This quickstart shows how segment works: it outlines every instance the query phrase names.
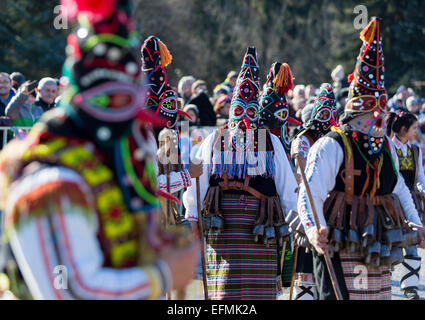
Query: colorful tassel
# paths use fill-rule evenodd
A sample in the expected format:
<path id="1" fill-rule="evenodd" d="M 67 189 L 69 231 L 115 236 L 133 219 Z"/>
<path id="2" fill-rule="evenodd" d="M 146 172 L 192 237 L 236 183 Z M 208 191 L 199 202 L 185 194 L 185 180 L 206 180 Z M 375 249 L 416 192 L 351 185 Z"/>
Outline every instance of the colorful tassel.
<path id="1" fill-rule="evenodd" d="M 167 47 L 162 41 L 158 39 L 158 42 L 161 59 L 161 65 L 165 67 L 171 63 L 172 61 L 172 56 Z"/>
<path id="2" fill-rule="evenodd" d="M 369 22 L 369 24 L 361 31 L 360 36 L 360 38 L 361 40 L 370 44 L 373 41 L 375 34 L 377 26 L 377 21 L 378 20 L 374 19 Z"/>
<path id="3" fill-rule="evenodd" d="M 287 63 L 283 63 L 280 67 L 280 69 L 273 82 L 276 86 L 279 94 L 286 94 L 289 90 L 293 88 L 294 84 L 293 83 L 293 76 L 290 68 L 288 64 Z"/>

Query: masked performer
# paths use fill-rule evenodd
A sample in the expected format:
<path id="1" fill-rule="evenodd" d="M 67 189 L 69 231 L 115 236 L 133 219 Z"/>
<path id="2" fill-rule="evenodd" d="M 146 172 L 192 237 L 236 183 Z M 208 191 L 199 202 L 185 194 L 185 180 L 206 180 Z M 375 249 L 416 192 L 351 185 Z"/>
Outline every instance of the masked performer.
<path id="1" fill-rule="evenodd" d="M 177 96 L 168 83 L 165 67 L 171 63 L 172 57 L 167 47 L 158 37 L 150 36 L 144 42 L 142 46 L 142 70 L 147 80 L 147 96 L 145 108 L 149 110 L 166 123 L 165 128 L 159 132 L 158 138 L 159 144 L 158 161 L 155 167 L 157 173 L 159 189 L 177 195 L 177 193 L 191 185 L 191 178 L 199 177 L 202 172 L 202 164 L 198 164 L 190 163 L 185 170 L 181 160 L 180 147 L 180 138 L 176 127 L 178 115 L 184 115 L 190 118 L 186 113 L 178 109 Z M 180 220 L 180 215 L 177 211 L 177 207 L 174 201 L 171 205 L 172 214 L 169 218 L 174 224 L 174 220 Z M 163 203 L 163 211 L 165 212 L 165 204 Z M 151 147 L 156 150 L 156 144 Z"/>
<path id="2" fill-rule="evenodd" d="M 418 120 L 416 116 L 409 112 L 402 112 L 398 113 L 390 113 L 387 120 L 387 135 L 390 136 L 393 132 L 392 140 L 396 149 L 400 167 L 399 169 L 411 194 L 423 224 L 424 221 L 425 207 L 425 199 L 424 195 L 425 187 L 425 178 L 422 163 L 422 153 L 419 147 L 411 143 L 416 140 L 416 136 L 418 129 Z M 416 246 L 411 246 L 406 249 L 402 266 L 402 272 L 401 287 L 407 300 L 419 300 L 418 290 L 419 288 L 419 274 L 421 263 L 421 259 L 417 252 Z"/>
<path id="3" fill-rule="evenodd" d="M 156 176 L 152 166 L 156 156 L 149 147 L 149 134 L 143 122 L 156 119 L 146 111 L 142 111 L 144 96 L 141 80 L 141 66 L 137 55 L 140 45 L 131 29 L 130 2 L 122 0 L 107 3 L 88 1 L 66 1 L 67 11 L 73 19 L 77 15 L 79 23 L 75 33 L 69 35 L 64 73 L 71 83 L 62 101 L 64 107 L 50 112 L 33 129 L 25 140 L 13 143 L 4 150 L 1 156 L 3 190 L 7 196 L 3 207 L 5 212 L 4 224 L 20 269 L 35 299 L 156 299 L 170 289 L 181 288 L 191 280 L 195 268 L 198 246 L 194 245 L 179 250 L 176 246 L 183 238 L 171 233 L 165 234 L 159 226 Z"/>
<path id="4" fill-rule="evenodd" d="M 200 179 L 200 200 L 203 204 L 203 216 L 207 237 L 207 265 L 208 289 L 212 299 L 276 299 L 277 254 L 276 242 L 282 242 L 288 235 L 288 226 L 285 222 L 284 211 L 295 209 L 297 198 L 295 191 L 297 185 L 280 139 L 264 130 L 258 130 L 259 69 L 255 47 L 249 47 L 245 55 L 232 100 L 228 124 L 211 134 L 203 141 L 197 156 L 204 161 L 203 173 Z M 196 234 L 198 214 L 195 189 L 192 184 L 183 196 L 183 202 L 186 208 L 186 217 L 190 220 Z"/>
<path id="5" fill-rule="evenodd" d="M 305 168 L 305 162 L 310 149 L 318 139 L 330 132 L 332 126 L 336 126 L 336 101 L 332 86 L 327 83 L 323 83 L 320 88 L 320 93 L 315 99 L 314 104 L 308 114 L 308 118 L 304 120 L 303 129 L 292 142 L 291 149 L 291 155 L 298 168 L 297 159 L 303 162 L 301 167 Z M 295 294 L 296 292 L 295 300 L 312 300 L 317 299 L 317 291 L 313 276 L 312 256 L 311 251 L 307 253 L 305 247 L 299 247 L 298 250 L 296 266 L 296 276 L 294 284 Z M 295 158 L 297 154 L 301 157 Z"/>
<path id="6" fill-rule="evenodd" d="M 268 130 L 269 134 L 273 134 L 279 138 L 284 148 L 289 161 L 290 159 L 290 138 L 289 123 L 299 125 L 302 123 L 289 116 L 289 106 L 287 102 L 286 95 L 289 90 L 293 88 L 293 76 L 289 65 L 286 63 L 274 62 L 271 67 L 267 79 L 263 93 L 260 98 L 259 121 L 259 127 Z M 278 278 L 283 280 L 278 282 L 278 291 L 280 291 L 280 286 L 282 281 L 283 285 L 290 282 L 291 275 L 293 256 L 288 244 L 285 248 L 285 256 L 283 262 L 281 256 L 283 248 L 278 246 Z"/>
<path id="7" fill-rule="evenodd" d="M 270 133 L 275 135 L 280 139 L 289 158 L 290 149 L 289 124 L 301 125 L 301 123 L 289 116 L 289 106 L 287 102 L 286 95 L 289 90 L 293 88 L 293 78 L 291 70 L 287 63 L 274 62 L 271 68 L 265 85 L 265 89 L 260 99 L 259 122 L 260 128 L 264 128 L 268 129 Z"/>
<path id="8" fill-rule="evenodd" d="M 310 242 L 318 252 L 313 252 L 313 271 L 320 299 L 336 299 L 333 290 L 323 254 L 328 248 L 334 254 L 332 259 L 338 283 L 344 299 L 391 299 L 391 283 L 390 268 L 403 260 L 402 248 L 419 242 L 423 245 L 424 230 L 408 189 L 398 171 L 398 157 L 385 136 L 385 122 L 382 115 L 386 108 L 386 91 L 384 85 L 384 71 L 382 43 L 379 20 L 373 17 L 371 21 L 361 33 L 363 43 L 353 74 L 348 78 L 351 82 L 349 99 L 341 120 L 341 128 L 332 127 L 333 132 L 315 142 L 308 155 L 306 173 L 307 181 L 311 190 L 312 198 L 320 223 L 320 231 L 316 231 L 304 184 L 301 183 L 298 206 L 300 216 Z M 412 232 L 411 227 L 417 227 L 417 232 Z"/>

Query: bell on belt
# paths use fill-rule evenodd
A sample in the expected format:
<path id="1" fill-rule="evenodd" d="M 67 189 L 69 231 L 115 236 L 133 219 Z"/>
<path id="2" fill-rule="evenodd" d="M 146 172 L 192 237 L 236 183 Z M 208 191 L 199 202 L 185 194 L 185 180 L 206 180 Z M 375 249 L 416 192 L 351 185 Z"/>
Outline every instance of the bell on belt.
<path id="1" fill-rule="evenodd" d="M 288 241 L 290 236 L 289 227 L 289 225 L 287 224 L 283 224 L 281 225 L 275 226 L 275 230 L 277 235 L 279 239 L 279 244 L 282 245 L 284 241 Z"/>
<path id="2" fill-rule="evenodd" d="M 365 228 L 362 235 L 362 247 L 365 248 L 372 243 L 375 237 L 375 228 L 373 224 L 368 224 Z"/>
<path id="3" fill-rule="evenodd" d="M 298 213 L 292 210 L 290 210 L 287 215 L 285 219 L 286 223 L 290 224 L 293 221 L 298 218 L 299 220 Z"/>
<path id="4" fill-rule="evenodd" d="M 347 247 L 350 253 L 354 253 L 359 246 L 360 244 L 359 234 L 358 234 L 357 230 L 350 229 L 346 238 Z"/>
<path id="5" fill-rule="evenodd" d="M 276 235 L 274 226 L 267 226 L 265 229 L 264 240 L 264 244 L 267 244 L 267 246 L 270 244 L 274 244 L 275 242 L 275 237 Z"/>
<path id="6" fill-rule="evenodd" d="M 395 247 L 401 246 L 403 242 L 403 234 L 401 229 L 391 229 L 393 230 L 389 230 L 385 231 L 383 237 L 385 242 L 390 248 L 391 249 Z"/>
<path id="7" fill-rule="evenodd" d="M 383 244 L 382 246 L 381 244 L 381 266 L 391 266 L 391 251 L 388 245 Z"/>
<path id="8" fill-rule="evenodd" d="M 405 248 L 416 245 L 420 243 L 420 239 L 419 235 L 417 231 L 410 231 L 410 232 L 403 234 L 403 247 Z"/>
<path id="9" fill-rule="evenodd" d="M 403 262 L 404 258 L 403 253 L 401 248 L 395 248 L 391 250 L 390 261 L 391 259 L 391 265 L 394 266 L 399 263 Z"/>
<path id="10" fill-rule="evenodd" d="M 374 264 L 377 259 L 379 257 L 381 250 L 381 246 L 380 242 L 376 241 L 372 244 L 373 245 L 368 246 L 367 251 L 365 262 L 366 264 L 370 265 Z"/>
<path id="11" fill-rule="evenodd" d="M 330 242 L 330 244 L 333 249 L 333 251 L 337 252 L 341 250 L 343 247 L 343 234 L 342 230 L 335 228 L 334 227 L 332 234 Z"/>
<path id="12" fill-rule="evenodd" d="M 257 225 L 255 225 L 253 229 L 253 233 L 255 237 L 254 236 L 254 240 L 257 244 L 259 242 L 260 238 L 261 237 L 265 234 L 264 233 L 265 226 L 261 224 Z"/>
<path id="13" fill-rule="evenodd" d="M 216 214 L 211 217 L 211 231 L 216 233 L 220 233 L 224 226 L 224 220 L 221 215 Z"/>

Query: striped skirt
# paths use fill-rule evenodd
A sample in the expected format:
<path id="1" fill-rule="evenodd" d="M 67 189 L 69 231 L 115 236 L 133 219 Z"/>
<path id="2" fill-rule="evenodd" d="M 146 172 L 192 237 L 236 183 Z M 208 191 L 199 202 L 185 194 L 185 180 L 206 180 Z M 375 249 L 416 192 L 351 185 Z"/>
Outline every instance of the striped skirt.
<path id="1" fill-rule="evenodd" d="M 254 237 L 252 231 L 257 213 L 259 209 L 259 200 L 252 196 L 222 194 L 221 208 L 224 219 L 224 227 L 220 234 L 207 234 L 207 265 L 208 289 L 210 298 L 215 300 L 236 299 L 276 299 L 277 250 L 275 245 L 267 246 L 263 244 L 258 244 L 253 241 Z"/>
<path id="2" fill-rule="evenodd" d="M 347 289 L 348 291 L 350 300 L 391 300 L 392 293 L 391 290 L 391 275 L 390 268 L 388 267 L 371 268 L 366 266 L 362 261 L 361 255 L 356 253 L 350 254 L 340 252 L 340 258 Z"/>

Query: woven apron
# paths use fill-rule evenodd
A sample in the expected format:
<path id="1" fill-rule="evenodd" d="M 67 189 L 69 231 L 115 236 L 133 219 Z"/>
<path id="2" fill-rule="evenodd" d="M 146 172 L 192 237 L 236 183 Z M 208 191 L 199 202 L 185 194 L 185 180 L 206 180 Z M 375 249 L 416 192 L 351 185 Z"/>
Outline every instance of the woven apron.
<path id="1" fill-rule="evenodd" d="M 237 300 L 248 299 L 254 300 L 265 299 L 276 299 L 277 252 L 276 245 L 255 244 L 252 232 L 254 221 L 259 209 L 259 200 L 253 196 L 238 195 L 222 193 L 221 202 L 221 209 L 224 219 L 224 227 L 220 234 L 208 233 L 207 240 L 207 264 L 208 290 L 210 299 L 217 300 L 233 299 Z"/>
<path id="2" fill-rule="evenodd" d="M 349 300 L 391 300 L 392 293 L 391 290 L 391 276 L 390 267 L 371 268 L 365 265 L 360 254 L 340 252 L 340 259 L 346 285 L 349 295 Z"/>

